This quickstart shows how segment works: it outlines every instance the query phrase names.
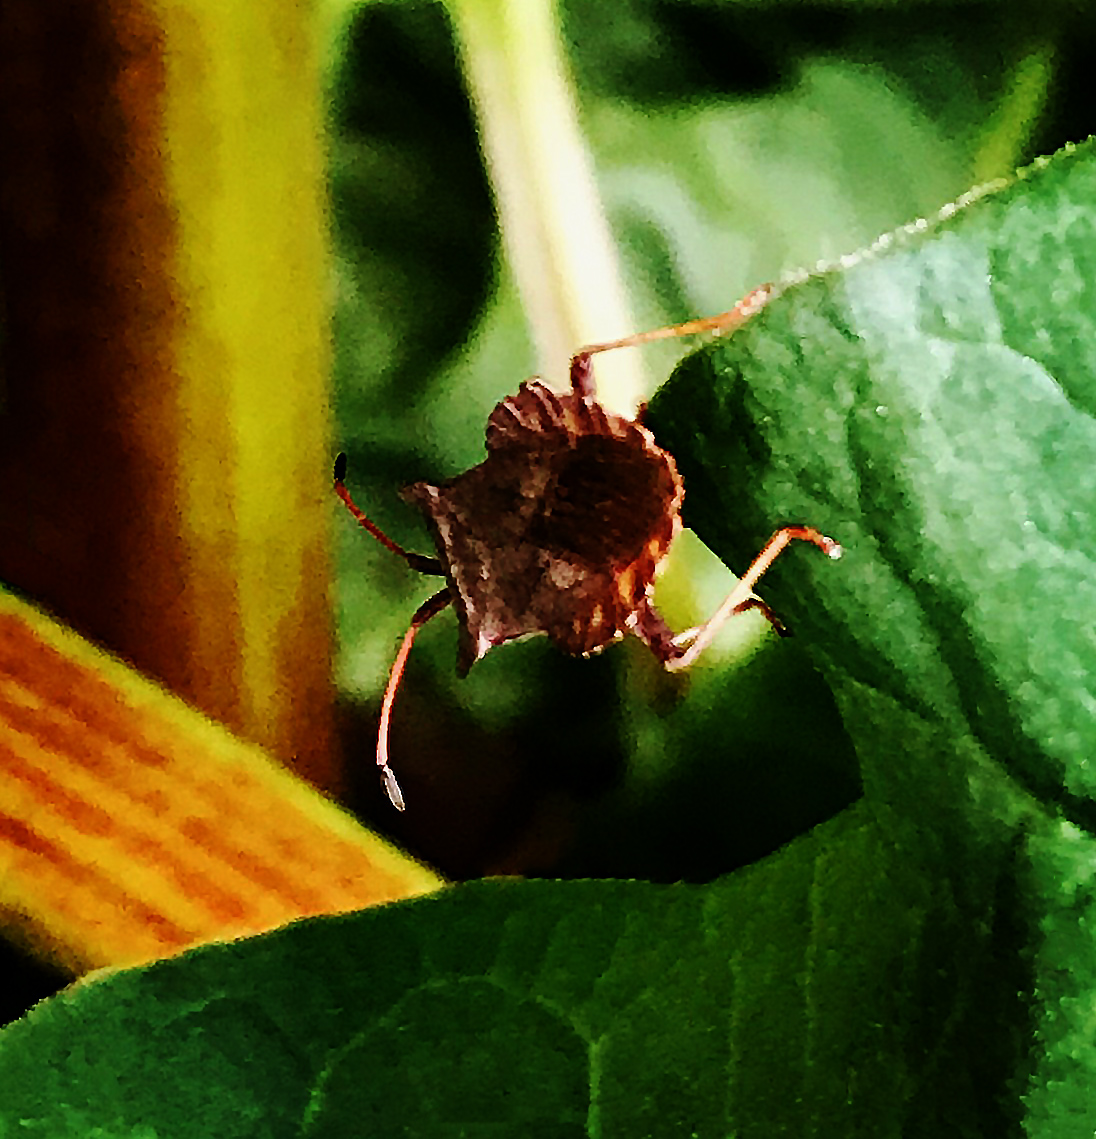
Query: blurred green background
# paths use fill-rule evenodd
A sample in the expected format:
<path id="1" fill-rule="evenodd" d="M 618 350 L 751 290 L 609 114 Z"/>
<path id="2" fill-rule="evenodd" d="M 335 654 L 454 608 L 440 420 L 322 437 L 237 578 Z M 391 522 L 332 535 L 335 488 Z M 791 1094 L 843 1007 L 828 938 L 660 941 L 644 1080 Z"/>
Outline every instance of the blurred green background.
<path id="1" fill-rule="evenodd" d="M 753 286 L 843 255 L 1093 128 L 1088 70 L 1096 23 L 1076 7 L 1011 3 L 831 4 L 564 0 L 559 6 L 561 64 L 570 76 L 637 330 L 724 310 Z M 761 856 L 857 797 L 857 765 L 826 692 L 796 639 L 778 642 L 754 616 L 745 617 L 688 676 L 668 677 L 631 642 L 588 661 L 565 659 L 541 640 L 505 646 L 456 680 L 454 614 L 441 616 L 419 636 L 393 715 L 392 756 L 410 807 L 397 818 L 380 795 L 371 760 L 377 702 L 395 646 L 414 608 L 432 590 L 345 519 L 337 528 L 339 669 L 357 810 L 448 874 L 614 875 L 704 881 Z M 519 21 L 535 6 L 455 2 L 340 6 L 330 63 L 331 186 L 336 240 L 335 376 L 339 445 L 349 452 L 352 490 L 378 523 L 407 547 L 430 553 L 424 526 L 396 492 L 409 481 L 450 477 L 482 459 L 483 425 L 493 404 L 538 369 L 561 382 L 560 360 L 537 358 L 537 315 L 515 284 L 528 231 L 500 233 L 492 201 L 506 153 L 486 167 L 477 138 L 509 111 L 463 77 L 478 74 L 486 46 L 466 29 L 485 22 Z M 727 572 L 687 533 L 659 591 L 658 600 L 675 628 L 703 619 L 729 586 Z M 644 349 L 649 394 L 688 345 Z"/>

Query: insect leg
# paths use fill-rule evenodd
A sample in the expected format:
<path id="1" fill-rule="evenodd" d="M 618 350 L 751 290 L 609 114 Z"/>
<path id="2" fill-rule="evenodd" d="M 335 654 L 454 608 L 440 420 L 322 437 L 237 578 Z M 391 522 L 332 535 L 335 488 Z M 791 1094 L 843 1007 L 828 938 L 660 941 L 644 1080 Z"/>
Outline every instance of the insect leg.
<path id="1" fill-rule="evenodd" d="M 689 653 L 690 648 L 706 626 L 698 626 L 676 635 L 655 607 L 649 603 L 635 615 L 631 631 L 646 644 L 659 661 L 668 671 L 677 671 L 695 660 L 697 653 Z M 750 596 L 735 606 L 727 617 L 758 608 L 780 636 L 790 636 L 789 631 L 767 604 L 760 597 Z"/>
<path id="2" fill-rule="evenodd" d="M 744 604 L 751 601 L 756 584 L 784 549 L 794 540 L 809 541 L 835 560 L 842 555 L 840 544 L 811 527 L 798 525 L 782 528 L 771 537 L 717 611 L 705 624 L 685 635 L 688 639 L 687 645 L 678 645 L 682 655 L 664 663 L 668 670 L 675 671 L 689 666 L 711 642 L 723 623 L 736 613 L 753 606 Z"/>
<path id="3" fill-rule="evenodd" d="M 576 394 L 585 397 L 595 394 L 590 357 L 596 353 L 621 348 L 637 346 L 656 341 L 708 332 L 727 333 L 734 330 L 763 308 L 774 291 L 772 285 L 766 284 L 751 291 L 731 309 L 719 314 L 635 334 L 615 340 L 588 345 L 571 360 L 571 383 Z"/>
<path id="4" fill-rule="evenodd" d="M 382 783 L 391 802 L 400 812 L 406 808 L 400 787 L 388 763 L 388 737 L 392 706 L 415 637 L 422 626 L 452 602 L 452 592 L 447 588 L 431 597 L 417 609 L 406 632 L 391 669 L 382 702 L 376 754 L 376 761 L 381 773 Z"/>
<path id="5" fill-rule="evenodd" d="M 592 349 L 586 349 L 577 354 L 572 358 L 570 368 L 570 379 L 573 391 L 578 396 L 585 399 L 592 398 L 596 395 L 591 356 L 592 352 L 598 350 L 596 346 Z"/>
<path id="6" fill-rule="evenodd" d="M 390 538 L 374 523 L 361 510 L 353 500 L 343 481 L 346 473 L 347 462 L 345 453 L 340 453 L 336 459 L 334 469 L 334 490 L 351 514 L 359 523 L 366 530 L 387 549 L 404 559 L 414 569 L 425 574 L 444 576 L 445 571 L 437 559 L 404 550 L 400 545 Z"/>
<path id="7" fill-rule="evenodd" d="M 736 614 L 755 609 L 766 619 L 778 635 L 784 637 L 792 635 L 790 631 L 767 603 L 760 597 L 753 595 L 741 603 L 735 610 Z"/>
<path id="8" fill-rule="evenodd" d="M 650 605 L 638 614 L 634 631 L 651 649 L 668 671 L 676 671 L 690 666 L 711 642 L 722 625 L 731 617 L 752 608 L 759 608 L 781 634 L 787 632 L 773 612 L 753 591 L 759 580 L 790 542 L 798 540 L 811 542 L 834 560 L 842 555 L 842 549 L 834 540 L 807 526 L 790 526 L 777 531 L 770 539 L 715 613 L 705 624 L 675 636 L 658 613 Z"/>

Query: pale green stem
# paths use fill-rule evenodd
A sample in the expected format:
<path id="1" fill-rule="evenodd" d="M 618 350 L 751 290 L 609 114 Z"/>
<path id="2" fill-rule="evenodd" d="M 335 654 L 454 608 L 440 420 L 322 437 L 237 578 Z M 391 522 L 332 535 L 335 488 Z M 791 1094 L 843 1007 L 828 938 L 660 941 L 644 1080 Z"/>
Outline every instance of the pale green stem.
<path id="1" fill-rule="evenodd" d="M 518 283 L 544 374 L 557 385 L 565 381 L 569 357 L 587 343 L 618 338 L 635 331 L 616 253 L 595 180 L 593 164 L 581 130 L 554 0 L 448 0 L 466 77 L 478 117 L 481 143 L 496 198 L 506 252 Z M 640 353 L 619 350 L 597 361 L 598 396 L 611 409 L 630 414 L 647 391 Z"/>
<path id="2" fill-rule="evenodd" d="M 1013 174 L 1046 101 L 1053 63 L 1054 45 L 1048 41 L 1039 41 L 1025 46 L 1009 80 L 1007 91 L 986 124 L 972 164 L 973 184 L 978 185 Z"/>

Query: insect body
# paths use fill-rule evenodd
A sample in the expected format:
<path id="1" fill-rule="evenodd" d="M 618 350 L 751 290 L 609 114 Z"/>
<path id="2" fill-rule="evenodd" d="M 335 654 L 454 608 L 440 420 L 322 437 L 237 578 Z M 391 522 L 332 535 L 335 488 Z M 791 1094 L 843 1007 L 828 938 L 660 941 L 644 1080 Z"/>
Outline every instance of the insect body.
<path id="1" fill-rule="evenodd" d="M 596 651 L 626 633 L 645 604 L 655 570 L 679 529 L 683 486 L 674 461 L 639 423 L 606 412 L 597 402 L 574 392 L 559 396 L 535 380 L 496 406 L 487 423 L 487 460 L 439 487 L 419 482 L 404 494 L 424 511 L 434 536 L 460 620 L 459 668 L 462 673 L 496 645 L 527 634 L 543 632 L 562 650 L 578 655 Z"/>
<path id="2" fill-rule="evenodd" d="M 558 395 L 535 379 L 498 404 L 487 421 L 485 461 L 439 486 L 417 482 L 403 494 L 423 511 L 433 534 L 438 558 L 409 553 L 385 535 L 357 508 L 344 484 L 346 457 L 340 454 L 335 465 L 335 490 L 352 514 L 373 536 L 419 571 L 446 578 L 447 585 L 416 610 L 392 667 L 382 703 L 376 758 L 389 799 L 402 811 L 405 803 L 388 761 L 388 732 L 393 702 L 417 629 L 451 603 L 457 608 L 460 631 L 458 668 L 461 675 L 497 644 L 540 632 L 569 654 L 591 654 L 630 632 L 642 640 L 668 670 L 682 669 L 696 659 L 730 615 L 758 607 L 781 632 L 783 627 L 752 588 L 790 540 L 810 541 L 832 557 L 840 557 L 840 546 L 809 526 L 788 526 L 776 532 L 708 623 L 679 635 L 674 634 L 651 602 L 655 573 L 680 528 L 684 487 L 673 458 L 639 422 L 606 411 L 595 398 L 590 357 L 599 351 L 707 329 L 733 327 L 759 306 L 756 293 L 724 315 L 587 348 L 571 361 L 571 392 Z"/>

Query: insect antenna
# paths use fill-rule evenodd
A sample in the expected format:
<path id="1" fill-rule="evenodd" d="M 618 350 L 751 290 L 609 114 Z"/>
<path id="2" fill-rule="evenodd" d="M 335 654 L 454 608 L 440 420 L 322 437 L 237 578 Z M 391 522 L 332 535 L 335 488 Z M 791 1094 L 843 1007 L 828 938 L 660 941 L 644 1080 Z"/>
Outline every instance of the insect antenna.
<path id="1" fill-rule="evenodd" d="M 388 550 L 402 558 L 413 568 L 422 573 L 437 576 L 445 576 L 445 572 L 440 562 L 435 558 L 407 551 L 392 539 L 365 515 L 354 501 L 343 481 L 347 470 L 347 455 L 341 452 L 334 462 L 334 490 L 352 516 L 357 520 L 360 525 Z"/>
<path id="2" fill-rule="evenodd" d="M 445 608 L 452 600 L 452 592 L 448 588 L 437 593 L 420 606 L 413 616 L 391 669 L 382 702 L 376 753 L 376 761 L 381 773 L 382 783 L 391 802 L 400 811 L 405 810 L 405 802 L 399 785 L 388 763 L 388 739 L 392 705 L 403 674 L 412 645 L 419 629 L 434 616 Z"/>

